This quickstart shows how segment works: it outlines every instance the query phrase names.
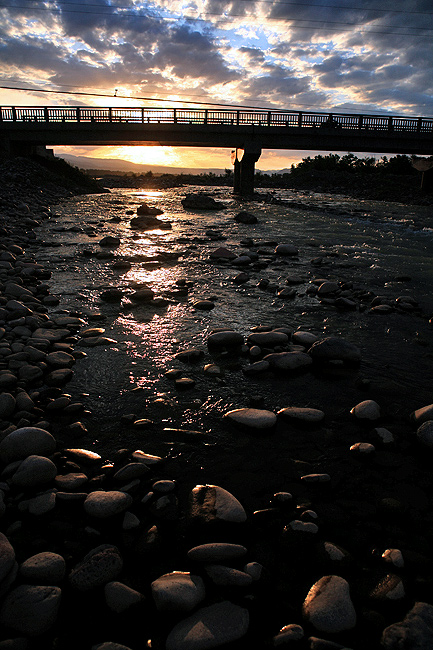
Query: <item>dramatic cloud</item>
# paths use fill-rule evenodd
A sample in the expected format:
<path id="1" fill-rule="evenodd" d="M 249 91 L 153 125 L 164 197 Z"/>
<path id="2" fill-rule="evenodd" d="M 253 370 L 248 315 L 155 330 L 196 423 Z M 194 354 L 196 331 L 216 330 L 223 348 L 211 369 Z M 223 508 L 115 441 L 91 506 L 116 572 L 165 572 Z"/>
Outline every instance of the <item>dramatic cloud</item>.
<path id="1" fill-rule="evenodd" d="M 54 104 L 133 105 L 141 102 L 142 97 L 155 99 L 147 105 L 160 106 L 173 99 L 187 106 L 189 102 L 223 103 L 302 110 L 388 113 L 414 115 L 433 115 L 433 7 L 430 0 L 381 0 L 259 0 L 91 0 L 0 0 L 0 85 L 35 89 L 19 93 L 0 88 L 0 104 Z M 67 94 L 44 94 L 36 90 L 56 90 Z M 73 92 L 94 94 L 87 97 Z"/>

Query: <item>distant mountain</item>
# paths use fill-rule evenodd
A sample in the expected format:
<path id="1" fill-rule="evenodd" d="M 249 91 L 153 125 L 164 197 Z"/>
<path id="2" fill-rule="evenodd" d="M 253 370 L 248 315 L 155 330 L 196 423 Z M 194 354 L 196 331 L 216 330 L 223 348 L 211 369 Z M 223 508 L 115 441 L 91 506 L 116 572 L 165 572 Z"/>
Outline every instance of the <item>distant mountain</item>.
<path id="1" fill-rule="evenodd" d="M 57 154 L 55 155 L 65 160 L 69 163 L 81 169 L 93 169 L 116 172 L 130 172 L 143 174 L 151 171 L 159 174 L 163 173 L 176 174 L 190 174 L 213 173 L 218 175 L 226 173 L 224 169 L 212 168 L 191 168 L 175 167 L 147 164 L 139 164 L 120 159 L 100 158 L 81 156 L 76 156 L 68 154 Z"/>

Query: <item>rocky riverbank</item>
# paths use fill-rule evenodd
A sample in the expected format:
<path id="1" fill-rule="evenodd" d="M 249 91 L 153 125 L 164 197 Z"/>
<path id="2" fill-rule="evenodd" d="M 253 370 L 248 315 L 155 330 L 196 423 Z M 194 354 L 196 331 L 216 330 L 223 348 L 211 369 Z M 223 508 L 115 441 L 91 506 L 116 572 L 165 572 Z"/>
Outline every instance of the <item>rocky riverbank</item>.
<path id="1" fill-rule="evenodd" d="M 267 409 L 253 389 L 248 403 L 220 413 L 237 444 L 228 453 L 215 447 L 215 466 L 200 484 L 193 481 L 195 471 L 183 474 L 182 445 L 200 445 L 204 433 L 179 428 L 162 431 L 177 442 L 178 456 L 142 451 L 151 422 L 137 419 L 127 410 L 121 416 L 129 446 L 116 449 L 109 457 L 99 453 L 85 394 L 67 392 L 77 367 L 103 332 L 78 309 L 65 313 L 49 286 L 50 274 L 27 249 L 37 250 L 39 225 L 50 216 L 48 204 L 70 196 L 71 190 L 58 185 L 36 193 L 3 194 L 0 255 L 0 513 L 0 649 L 103 650 L 198 650 L 215 647 L 237 650 L 278 647 L 303 650 L 347 649 L 428 650 L 433 640 L 433 560 L 431 550 L 433 538 L 431 462 L 433 407 L 428 401 L 415 411 L 401 404 L 399 412 L 369 392 L 369 382 L 359 377 L 351 409 L 342 415 L 331 400 L 326 410 L 289 403 L 278 410 Z M 187 369 L 170 373 L 178 391 L 188 391 L 198 361 L 210 377 L 226 366 L 242 365 L 246 374 L 270 383 L 287 383 L 288 390 L 300 376 L 307 392 L 315 374 L 331 385 L 336 376 L 346 377 L 349 390 L 365 353 L 353 342 L 334 336 L 321 337 L 286 327 L 259 327 L 247 337 L 235 331 L 217 331 L 208 335 L 206 351 L 192 345 L 176 359 Z M 340 300 L 348 310 L 369 298 L 347 286 L 323 282 L 315 288 L 324 303 Z M 392 306 L 379 302 L 371 307 L 418 313 L 411 300 Z M 216 481 L 218 477 L 232 475 L 230 484 L 242 486 L 242 496 Z M 280 440 L 279 457 L 272 455 L 274 440 Z M 160 398 L 160 420 L 164 419 L 164 400 Z M 206 434 L 207 445 L 212 443 L 212 430 Z M 195 308 L 207 310 L 210 300 Z M 227 254 L 221 247 L 217 263 Z M 278 254 L 293 255 L 287 247 Z M 279 491 L 268 489 L 277 482 Z"/>

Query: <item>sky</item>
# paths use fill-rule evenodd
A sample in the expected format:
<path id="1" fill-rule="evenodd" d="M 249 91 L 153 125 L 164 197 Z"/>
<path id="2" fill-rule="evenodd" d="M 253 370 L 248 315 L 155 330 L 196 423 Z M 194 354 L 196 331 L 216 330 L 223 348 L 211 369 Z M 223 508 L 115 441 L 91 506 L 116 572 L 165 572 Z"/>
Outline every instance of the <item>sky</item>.
<path id="1" fill-rule="evenodd" d="M 151 2 L 131 0 L 0 0 L 0 87 L 0 106 L 127 106 L 204 108 L 206 103 L 277 109 L 329 112 L 433 116 L 433 0 L 158 0 Z M 193 167 L 231 168 L 229 149 L 206 148 L 136 147 L 55 147 L 55 152 L 96 157 L 120 158 L 137 163 Z M 265 150 L 256 166 L 264 170 L 283 169 L 316 152 Z"/>

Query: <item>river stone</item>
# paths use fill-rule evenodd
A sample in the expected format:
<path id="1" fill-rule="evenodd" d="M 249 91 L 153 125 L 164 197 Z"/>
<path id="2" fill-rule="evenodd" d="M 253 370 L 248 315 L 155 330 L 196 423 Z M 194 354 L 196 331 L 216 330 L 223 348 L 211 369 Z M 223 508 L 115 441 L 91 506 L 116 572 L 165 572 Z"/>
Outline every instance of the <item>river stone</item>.
<path id="1" fill-rule="evenodd" d="M 181 202 L 182 206 L 186 209 L 203 210 L 219 210 L 227 208 L 225 204 L 217 201 L 207 194 L 203 193 L 199 193 L 195 194 L 189 192 Z"/>
<path id="2" fill-rule="evenodd" d="M 384 629 L 381 640 L 381 644 L 385 650 L 430 650 L 432 645 L 433 633 L 433 605 L 422 602 L 416 602 L 414 606 L 406 615 L 402 621 L 392 624 Z"/>
<path id="3" fill-rule="evenodd" d="M 287 407 L 278 411 L 277 416 L 283 417 L 284 419 L 288 419 L 298 421 L 302 423 L 315 424 L 321 422 L 325 416 L 324 412 L 318 409 L 311 408 L 295 407 Z"/>
<path id="4" fill-rule="evenodd" d="M 331 294 L 335 293 L 339 288 L 338 282 L 326 281 L 321 284 L 320 285 L 317 290 L 317 294 L 316 294 L 319 298 Z"/>
<path id="5" fill-rule="evenodd" d="M 329 633 L 337 633 L 352 629 L 356 624 L 356 613 L 350 597 L 350 590 L 348 582 L 340 576 L 334 575 L 324 576 L 313 585 L 308 593 L 303 605 L 303 615 L 318 631 Z"/>
<path id="6" fill-rule="evenodd" d="M 148 302 L 153 300 L 155 294 L 153 290 L 148 287 L 142 287 L 135 292 L 129 297 L 132 301 L 141 303 L 142 302 Z"/>
<path id="7" fill-rule="evenodd" d="M 411 414 L 411 418 L 418 426 L 425 422 L 429 420 L 433 420 L 433 404 L 428 405 L 416 410 Z"/>
<path id="8" fill-rule="evenodd" d="M 37 328 L 32 334 L 31 338 L 36 339 L 45 339 L 51 342 L 58 342 L 67 337 L 71 335 L 71 331 L 68 329 L 57 329 L 41 328 Z"/>
<path id="9" fill-rule="evenodd" d="M 239 223 L 248 224 L 254 224 L 258 223 L 258 220 L 256 216 L 246 211 L 241 211 L 241 212 L 235 215 L 234 220 Z"/>
<path id="10" fill-rule="evenodd" d="M 242 587 L 249 586 L 252 582 L 252 576 L 244 571 L 221 565 L 210 564 L 205 567 L 205 570 L 210 579 L 217 585 L 222 586 L 237 586 Z"/>
<path id="11" fill-rule="evenodd" d="M 155 216 L 149 215 L 142 215 L 135 217 L 130 220 L 130 228 L 134 230 L 145 231 L 145 230 L 164 229 L 171 229 L 171 223 L 168 221 L 159 219 Z"/>
<path id="12" fill-rule="evenodd" d="M 10 393 L 5 392 L 0 394 L 0 420 L 2 419 L 6 420 L 13 414 L 15 409 L 16 403 L 15 397 Z"/>
<path id="13" fill-rule="evenodd" d="M 89 481 L 87 475 L 81 472 L 71 472 L 64 475 L 57 475 L 55 479 L 55 485 L 58 490 L 63 491 L 75 491 Z"/>
<path id="14" fill-rule="evenodd" d="M 192 575 L 188 572 L 171 572 L 160 577 L 151 583 L 152 596 L 156 607 L 159 611 L 190 611 L 196 607 L 205 597 L 205 586 L 201 577 Z"/>
<path id="15" fill-rule="evenodd" d="M 88 495 L 84 503 L 84 510 L 89 515 L 101 519 L 109 518 L 122 512 L 128 508 L 132 504 L 133 499 L 130 495 L 124 492 L 116 491 L 94 491 Z"/>
<path id="16" fill-rule="evenodd" d="M 7 596 L 2 606 L 0 613 L 0 621 L 4 626 L 9 627 L 18 632 L 27 636 L 34 637 L 42 634 L 50 629 L 56 621 L 61 599 L 61 588 L 54 586 L 34 586 L 23 584 L 12 590 Z"/>
<path id="17" fill-rule="evenodd" d="M 105 237 L 104 237 L 99 241 L 99 245 L 102 247 L 115 247 L 119 246 L 121 242 L 119 237 L 109 235 Z"/>
<path id="18" fill-rule="evenodd" d="M 26 488 L 39 486 L 54 479 L 57 473 L 56 465 L 48 458 L 37 455 L 30 455 L 22 461 L 12 477 L 12 483 L 17 486 Z"/>
<path id="19" fill-rule="evenodd" d="M 387 574 L 375 587 L 370 594 L 370 598 L 374 600 L 385 601 L 392 600 L 390 601 L 400 600 L 405 597 L 405 589 L 401 578 L 395 574 Z"/>
<path id="20" fill-rule="evenodd" d="M 215 542 L 213 543 L 207 543 L 191 548 L 187 554 L 190 560 L 202 562 L 210 562 L 214 563 L 223 560 L 227 560 L 241 557 L 247 553 L 246 547 L 238 544 L 219 542 Z"/>
<path id="21" fill-rule="evenodd" d="M 23 562 L 19 569 L 19 573 L 22 580 L 42 585 L 58 585 L 64 579 L 66 568 L 66 563 L 63 557 L 57 553 L 45 551 L 32 556 Z"/>
<path id="22" fill-rule="evenodd" d="M 350 412 L 353 415 L 358 419 L 371 420 L 376 420 L 380 418 L 380 408 L 378 404 L 373 400 L 364 400 L 351 409 Z"/>
<path id="23" fill-rule="evenodd" d="M 289 624 L 280 629 L 277 635 L 273 636 L 273 647 L 284 646 L 290 647 L 294 642 L 301 640 L 304 636 L 304 630 L 300 625 L 296 624 Z"/>
<path id="24" fill-rule="evenodd" d="M 66 368 L 70 368 L 75 362 L 75 358 L 70 354 L 64 351 L 55 351 L 46 355 L 45 362 L 51 367 L 55 369 Z"/>
<path id="25" fill-rule="evenodd" d="M 229 330 L 225 331 L 211 333 L 208 337 L 207 342 L 208 349 L 210 352 L 215 351 L 230 350 L 238 348 L 240 349 L 244 343 L 244 339 L 243 335 L 234 331 Z"/>
<path id="26" fill-rule="evenodd" d="M 325 362 L 329 361 L 358 362 L 361 360 L 361 353 L 359 348 L 355 345 L 339 337 L 330 337 L 316 341 L 311 347 L 308 352 L 315 361 Z"/>
<path id="27" fill-rule="evenodd" d="M 298 250 L 296 246 L 292 244 L 287 244 L 284 243 L 277 245 L 275 249 L 275 253 L 279 255 L 289 256 L 293 256 L 298 254 Z"/>
<path id="28" fill-rule="evenodd" d="M 166 650 L 206 650 L 224 645 L 242 638 L 248 632 L 249 622 L 249 615 L 248 610 L 228 601 L 223 601 L 198 610 L 191 616 L 177 624 L 168 635 L 166 642 Z"/>
<path id="29" fill-rule="evenodd" d="M 4 534 L 0 532 L 0 585 L 2 582 L 11 571 L 15 564 L 15 552 L 13 547 L 10 543 L 8 539 Z"/>
<path id="30" fill-rule="evenodd" d="M 239 408 L 225 413 L 223 417 L 234 424 L 251 431 L 269 431 L 273 429 L 277 420 L 277 416 L 272 412 L 267 410 L 251 408 Z"/>
<path id="31" fill-rule="evenodd" d="M 265 356 L 263 360 L 268 362 L 271 369 L 277 372 L 294 371 L 309 367 L 313 362 L 311 357 L 307 353 L 301 352 L 280 352 L 278 353 L 271 353 Z"/>
<path id="32" fill-rule="evenodd" d="M 118 549 L 114 546 L 103 544 L 91 550 L 78 565 L 74 567 L 69 576 L 70 585 L 80 591 L 86 591 L 101 587 L 114 580 L 121 573 L 123 566 L 123 561 Z"/>
<path id="33" fill-rule="evenodd" d="M 416 434 L 417 439 L 424 445 L 429 448 L 433 448 L 433 420 L 427 420 L 417 429 Z"/>
<path id="34" fill-rule="evenodd" d="M 247 517 L 245 510 L 238 500 L 229 492 L 219 486 L 209 485 L 199 485 L 194 487 L 190 495 L 189 505 L 190 519 L 208 522 L 217 520 L 236 523 L 242 523 L 246 521 Z"/>
<path id="35" fill-rule="evenodd" d="M 256 345 L 262 348 L 273 348 L 277 346 L 283 346 L 288 344 L 289 340 L 288 335 L 282 332 L 272 331 L 268 332 L 254 332 L 250 334 L 247 338 L 247 345 Z"/>
<path id="36" fill-rule="evenodd" d="M 146 215 L 157 216 L 163 214 L 163 210 L 160 209 L 155 207 L 151 206 L 144 202 L 144 203 L 137 207 L 137 215 Z"/>
<path id="37" fill-rule="evenodd" d="M 142 600 L 143 597 L 141 593 L 120 582 L 112 581 L 105 585 L 104 590 L 105 600 L 108 607 L 113 611 L 117 613 L 121 613 L 125 611 Z"/>

